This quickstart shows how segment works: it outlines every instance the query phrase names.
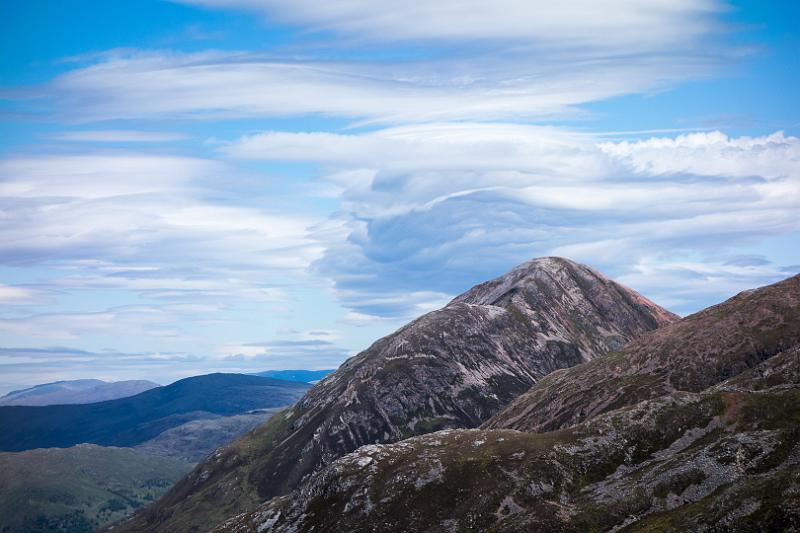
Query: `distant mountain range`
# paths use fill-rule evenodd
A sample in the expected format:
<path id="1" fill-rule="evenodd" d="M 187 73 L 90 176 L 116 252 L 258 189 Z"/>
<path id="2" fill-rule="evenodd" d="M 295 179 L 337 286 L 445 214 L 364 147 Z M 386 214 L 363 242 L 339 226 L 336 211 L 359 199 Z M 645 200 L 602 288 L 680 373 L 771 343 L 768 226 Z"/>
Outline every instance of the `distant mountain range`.
<path id="1" fill-rule="evenodd" d="M 315 383 L 336 370 L 334 369 L 328 369 L 324 370 L 270 370 L 257 373 L 255 375 L 272 378 L 293 381 L 308 383 Z"/>
<path id="2" fill-rule="evenodd" d="M 29 388 L 11 392 L 0 398 L 0 406 L 22 405 L 33 406 L 94 403 L 133 396 L 140 393 L 160 386 L 159 384 L 143 380 L 133 380 L 113 382 L 107 382 L 95 379 L 79 379 L 81 380 L 60 381 L 38 385 Z"/>
<path id="3" fill-rule="evenodd" d="M 217 525 L 216 532 L 373 531 L 752 531 L 794 530 L 800 525 L 800 329 L 800 276 L 743 294 L 682 320 L 587 267 L 559 258 L 542 258 L 523 265 L 454 299 L 446 308 L 428 314 L 380 340 L 313 387 L 290 411 L 271 420 L 211 455 L 154 504 L 114 527 L 116 531 L 190 531 Z"/>
<path id="4" fill-rule="evenodd" d="M 194 420 L 241 414 L 254 410 L 282 407 L 292 404 L 304 394 L 310 385 L 296 382 L 238 374 L 212 374 L 183 379 L 167 386 L 154 388 L 130 397 L 85 405 L 11 406 L 0 407 L 0 451 L 20 451 L 34 448 L 67 447 L 82 443 L 92 443 L 110 446 L 136 446 L 156 437 L 165 431 Z"/>

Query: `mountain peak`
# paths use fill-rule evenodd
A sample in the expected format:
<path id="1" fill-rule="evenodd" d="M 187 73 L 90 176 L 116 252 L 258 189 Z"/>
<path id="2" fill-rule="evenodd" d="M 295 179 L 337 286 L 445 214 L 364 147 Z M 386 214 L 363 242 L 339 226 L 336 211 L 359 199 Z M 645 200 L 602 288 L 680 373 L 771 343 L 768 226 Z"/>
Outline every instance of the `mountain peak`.
<path id="1" fill-rule="evenodd" d="M 582 344 L 586 360 L 591 359 L 593 353 L 604 353 L 610 349 L 616 349 L 630 340 L 632 332 L 653 329 L 675 322 L 678 316 L 662 308 L 635 291 L 617 283 L 590 267 L 565 258 L 552 256 L 533 259 L 514 268 L 499 277 L 477 285 L 451 301 L 448 306 L 466 304 L 501 307 L 520 316 L 553 338 L 574 337 L 585 340 Z M 607 322 L 607 325 L 598 327 L 601 322 Z"/>
<path id="2" fill-rule="evenodd" d="M 130 530 L 167 531 L 206 527 L 222 511 L 241 511 L 271 497 L 290 492 L 307 476 L 365 444 L 389 443 L 440 429 L 477 427 L 550 372 L 588 361 L 617 348 L 676 317 L 641 296 L 587 267 L 562 258 L 546 257 L 524 263 L 504 275 L 470 289 L 443 308 L 421 316 L 348 360 L 334 373 L 317 384 L 290 410 L 216 453 L 131 524 Z"/>

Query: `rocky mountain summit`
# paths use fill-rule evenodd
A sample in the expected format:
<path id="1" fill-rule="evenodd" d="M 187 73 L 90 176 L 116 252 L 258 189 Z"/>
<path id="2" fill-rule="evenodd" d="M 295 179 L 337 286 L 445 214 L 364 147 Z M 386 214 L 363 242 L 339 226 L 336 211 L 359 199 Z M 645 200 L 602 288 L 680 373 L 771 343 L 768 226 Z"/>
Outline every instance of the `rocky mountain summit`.
<path id="1" fill-rule="evenodd" d="M 363 446 L 310 476 L 292 493 L 266 501 L 255 511 L 235 517 L 217 528 L 217 532 L 448 531 L 796 531 L 800 524 L 800 275 L 739 296 L 644 336 L 615 353 L 546 376 L 480 429 L 443 430 L 394 443 Z"/>
<path id="2" fill-rule="evenodd" d="M 394 442 L 443 429 L 476 428 L 552 371 L 591 361 L 619 348 L 647 332 L 674 322 L 678 318 L 631 290 L 612 281 L 588 267 L 560 258 L 541 258 L 526 263 L 498 278 L 477 286 L 450 302 L 446 307 L 423 316 L 370 346 L 312 388 L 293 408 L 212 455 L 154 505 L 121 527 L 133 531 L 187 531 L 218 523 L 235 514 L 251 510 L 265 500 L 288 493 L 335 460 L 364 445 Z"/>

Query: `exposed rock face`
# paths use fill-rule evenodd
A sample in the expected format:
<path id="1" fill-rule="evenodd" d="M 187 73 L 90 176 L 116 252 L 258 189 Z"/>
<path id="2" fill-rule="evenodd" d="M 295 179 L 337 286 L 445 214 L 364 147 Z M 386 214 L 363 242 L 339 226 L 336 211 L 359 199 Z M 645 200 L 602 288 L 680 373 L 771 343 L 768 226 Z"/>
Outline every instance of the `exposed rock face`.
<path id="1" fill-rule="evenodd" d="M 257 503 L 293 490 L 305 477 L 365 444 L 387 443 L 445 428 L 469 428 L 478 426 L 550 372 L 595 359 L 652 329 L 673 322 L 677 317 L 587 267 L 559 258 L 542 258 L 526 263 L 497 279 L 477 286 L 443 308 L 421 317 L 346 362 L 338 371 L 317 384 L 294 408 L 210 457 L 161 500 L 126 526 L 133 529 L 174 531 L 212 524 L 235 513 L 254 508 Z"/>
<path id="2" fill-rule="evenodd" d="M 620 352 L 544 378 L 501 416 L 508 429 L 445 430 L 392 444 L 364 446 L 315 473 L 290 494 L 267 501 L 255 511 L 238 516 L 217 529 L 221 532 L 370 531 L 719 531 L 763 531 L 796 530 L 800 523 L 800 280 L 796 277 L 737 297 L 645 337 Z M 537 433 L 515 431 L 515 422 L 525 427 L 560 426 L 556 431 Z M 556 402 L 554 411 L 546 411 L 547 401 Z M 535 393 L 546 387 L 548 400 Z M 549 390 L 557 376 L 559 389 Z M 560 377 L 572 374 L 572 384 Z"/>
<path id="3" fill-rule="evenodd" d="M 487 422 L 484 427 L 493 429 L 508 428 L 530 431 L 545 431 L 566 427 L 613 409 L 676 391 L 698 392 L 735 375 L 782 351 L 800 343 L 800 275 L 766 287 L 742 293 L 721 304 L 709 308 L 642 337 L 619 351 L 581 366 L 552 373 Z"/>

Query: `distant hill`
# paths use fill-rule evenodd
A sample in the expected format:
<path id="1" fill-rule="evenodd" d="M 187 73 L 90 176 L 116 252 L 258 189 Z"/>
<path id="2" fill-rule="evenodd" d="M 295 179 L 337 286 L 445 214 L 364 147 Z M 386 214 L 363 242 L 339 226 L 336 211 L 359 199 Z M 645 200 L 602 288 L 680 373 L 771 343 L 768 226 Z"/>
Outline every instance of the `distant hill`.
<path id="1" fill-rule="evenodd" d="M 83 444 L 69 448 L 38 449 L 15 453 L 0 453 L 0 533 L 18 532 L 33 533 L 58 531 L 72 533 L 93 531 L 97 527 L 124 517 L 137 508 L 159 497 L 170 486 L 192 467 L 189 463 L 167 458 L 150 456 L 128 449 Z"/>
<path id="2" fill-rule="evenodd" d="M 322 379 L 336 370 L 334 369 L 328 369 L 324 370 L 270 370 L 257 373 L 253 375 L 306 383 L 314 383 Z"/>
<path id="3" fill-rule="evenodd" d="M 157 436 L 135 447 L 140 452 L 188 461 L 195 463 L 200 461 L 216 449 L 232 441 L 242 434 L 262 424 L 282 409 L 276 408 L 244 414 L 196 420 L 168 429 Z"/>
<path id="4" fill-rule="evenodd" d="M 238 414 L 253 410 L 286 406 L 296 402 L 311 385 L 263 377 L 238 374 L 211 374 L 180 380 L 170 385 L 149 390 L 132 397 L 84 405 L 59 405 L 39 407 L 23 406 L 0 407 L 0 451 L 20 451 L 35 448 L 66 447 L 85 442 L 111 446 L 135 446 L 153 438 L 164 431 L 193 420 Z"/>
<path id="5" fill-rule="evenodd" d="M 143 380 L 134 380 L 111 382 L 93 379 L 79 379 L 81 380 L 60 381 L 38 385 L 30 388 L 14 391 L 0 398 L 0 406 L 20 405 L 35 406 L 70 404 L 83 404 L 99 402 L 129 397 L 160 386 L 156 383 Z"/>

